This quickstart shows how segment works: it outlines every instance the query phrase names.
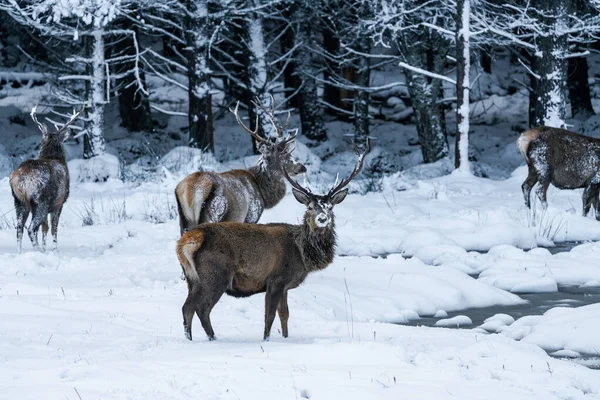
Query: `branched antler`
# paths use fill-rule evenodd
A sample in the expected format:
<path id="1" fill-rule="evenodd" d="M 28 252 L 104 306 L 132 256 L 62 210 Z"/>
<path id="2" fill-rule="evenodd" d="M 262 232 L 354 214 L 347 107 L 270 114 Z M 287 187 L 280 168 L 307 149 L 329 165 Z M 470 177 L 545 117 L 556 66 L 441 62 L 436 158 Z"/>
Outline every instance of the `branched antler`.
<path id="1" fill-rule="evenodd" d="M 355 142 L 354 145 L 354 152 L 358 157 L 358 161 L 349 177 L 343 180 L 337 185 L 328 192 L 328 198 L 334 195 L 348 185 L 357 174 L 359 173 L 363 166 L 364 162 L 364 158 L 369 150 L 369 137 L 366 138 L 365 148 L 364 152 L 361 153 Z"/>
<path id="2" fill-rule="evenodd" d="M 60 128 L 57 133 L 61 134 L 66 131 L 69 127 L 69 126 L 73 124 L 78 117 L 83 113 L 85 109 L 85 105 L 83 105 L 80 111 L 75 114 L 73 114 L 69 120 Z"/>
<path id="3" fill-rule="evenodd" d="M 48 133 L 48 129 L 45 123 L 40 123 L 37 118 L 37 109 L 38 105 L 36 104 L 32 109 L 30 115 L 32 119 L 36 124 L 40 130 L 43 134 L 43 135 L 47 135 Z"/>
<path id="4" fill-rule="evenodd" d="M 289 124 L 291 117 L 291 113 L 292 112 L 288 111 L 288 116 L 286 122 L 280 126 L 277 124 L 277 120 L 275 116 L 275 103 L 274 98 L 270 93 L 269 95 L 271 102 L 271 107 L 270 109 L 265 106 L 257 96 L 256 102 L 252 102 L 255 106 L 261 109 L 266 115 L 268 117 L 274 128 L 278 137 L 282 137 L 283 133 Z"/>
<path id="5" fill-rule="evenodd" d="M 265 141 L 266 140 L 259 135 L 258 134 L 259 125 L 258 114 L 256 117 L 255 126 L 255 130 L 253 131 L 249 128 L 243 123 L 239 114 L 239 101 L 238 101 L 234 110 L 229 109 L 234 113 L 234 114 L 239 125 L 248 133 L 253 137 L 260 143 Z"/>

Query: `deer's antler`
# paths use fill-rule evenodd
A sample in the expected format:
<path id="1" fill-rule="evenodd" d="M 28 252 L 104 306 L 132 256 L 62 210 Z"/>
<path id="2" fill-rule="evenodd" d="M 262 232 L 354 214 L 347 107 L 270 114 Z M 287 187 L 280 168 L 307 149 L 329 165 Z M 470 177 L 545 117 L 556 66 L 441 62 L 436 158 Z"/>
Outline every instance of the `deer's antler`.
<path id="1" fill-rule="evenodd" d="M 73 114 L 69 120 L 63 125 L 57 133 L 61 134 L 66 131 L 69 127 L 69 126 L 73 124 L 78 117 L 83 113 L 85 109 L 85 105 L 83 105 L 80 111 L 75 114 Z"/>
<path id="2" fill-rule="evenodd" d="M 278 137 L 282 137 L 284 131 L 290 123 L 291 116 L 291 112 L 288 110 L 288 116 L 286 122 L 280 126 L 277 124 L 277 120 L 275 116 L 275 103 L 274 98 L 270 93 L 269 95 L 271 102 L 271 107 L 270 109 L 265 106 L 257 96 L 255 103 L 254 100 L 252 103 L 263 111 L 269 119 L 273 126 L 275 130 Z"/>
<path id="3" fill-rule="evenodd" d="M 305 188 L 302 186 L 295 180 L 290 177 L 285 167 L 283 168 L 282 168 L 284 176 L 288 182 L 292 185 L 292 187 L 296 189 L 307 196 L 311 196 L 313 194 L 312 193 L 309 188 Z"/>
<path id="4" fill-rule="evenodd" d="M 40 130 L 43 134 L 43 135 L 47 135 L 48 133 L 48 129 L 45 123 L 40 123 L 37 118 L 37 110 L 38 104 L 36 104 L 32 109 L 30 115 L 32 119 L 36 124 Z"/>
<path id="5" fill-rule="evenodd" d="M 253 137 L 260 143 L 265 142 L 265 139 L 258 135 L 259 123 L 258 114 L 256 117 L 255 126 L 255 130 L 253 131 L 249 128 L 243 123 L 239 114 L 239 101 L 238 101 L 234 110 L 229 110 L 233 112 L 239 125 L 248 133 Z"/>
<path id="6" fill-rule="evenodd" d="M 369 137 L 366 138 L 365 148 L 364 152 L 361 153 L 355 142 L 354 145 L 354 151 L 358 158 L 357 162 L 352 172 L 349 177 L 343 180 L 337 185 L 328 192 L 328 198 L 334 195 L 348 185 L 357 174 L 359 173 L 363 166 L 364 162 L 364 158 L 369 150 Z"/>

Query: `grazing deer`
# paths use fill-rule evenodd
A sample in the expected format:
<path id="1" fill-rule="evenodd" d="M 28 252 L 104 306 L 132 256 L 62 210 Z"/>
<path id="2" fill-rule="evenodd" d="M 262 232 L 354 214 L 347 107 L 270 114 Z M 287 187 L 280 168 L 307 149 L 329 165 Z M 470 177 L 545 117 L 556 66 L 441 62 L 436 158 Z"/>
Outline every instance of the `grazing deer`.
<path id="1" fill-rule="evenodd" d="M 600 186 L 600 140 L 557 128 L 542 126 L 526 130 L 517 141 L 517 145 L 524 157 L 528 166 L 528 176 L 522 185 L 522 189 L 526 206 L 530 209 L 530 192 L 535 184 L 539 183 L 536 193 L 542 204 L 543 209 L 547 208 L 546 194 L 550 183 L 560 189 L 571 189 L 584 188 L 582 197 L 583 207 L 583 216 L 587 216 L 592 205 L 596 211 L 596 219 L 600 221 L 600 210 L 598 206 L 598 198 Z"/>
<path id="2" fill-rule="evenodd" d="M 304 165 L 296 162 L 291 155 L 296 133 L 284 139 L 283 134 L 290 121 L 290 112 L 284 125 L 278 125 L 274 116 L 275 106 L 271 96 L 272 108 L 268 110 L 259 100 L 257 105 L 267 116 L 273 125 L 277 134 L 276 138 L 264 138 L 258 135 L 258 116 L 254 132 L 244 125 L 239 115 L 239 101 L 233 111 L 239 125 L 258 141 L 261 157 L 257 165 L 247 170 L 237 169 L 220 173 L 208 172 L 196 172 L 189 175 L 178 184 L 175 190 L 175 194 L 178 207 L 181 234 L 201 223 L 225 221 L 255 223 L 259 220 L 263 210 L 271 208 L 278 204 L 285 195 L 286 187 L 283 175 L 284 168 L 290 168 L 293 176 L 307 171 Z"/>
<path id="3" fill-rule="evenodd" d="M 283 337 L 287 337 L 289 312 L 287 301 L 287 292 L 301 284 L 310 272 L 324 269 L 333 261 L 336 241 L 333 207 L 344 200 L 348 192 L 346 187 L 362 168 L 364 157 L 368 150 L 368 146 L 362 154 L 355 148 L 358 157 L 358 161 L 351 175 L 333 188 L 325 195 L 317 195 L 304 188 L 283 170 L 284 177 L 290 182 L 295 199 L 306 206 L 302 225 L 278 223 L 266 224 L 251 224 L 228 222 L 203 224 L 183 234 L 177 244 L 177 255 L 183 268 L 188 286 L 188 296 L 182 308 L 184 330 L 187 338 L 192 341 L 192 318 L 197 314 L 210 341 L 216 338 L 210 320 L 210 312 L 224 293 L 236 297 L 245 297 L 265 292 L 265 315 L 264 340 L 268 340 L 277 309 L 281 323 Z"/>
<path id="4" fill-rule="evenodd" d="M 62 208 L 69 194 L 69 175 L 65 156 L 64 141 L 69 137 L 69 126 L 84 112 L 84 107 L 70 118 L 58 131 L 49 131 L 46 125 L 38 121 L 36 114 L 37 106 L 31 110 L 31 117 L 43 134 L 38 158 L 24 161 L 10 176 L 10 183 L 17 216 L 17 235 L 18 253 L 22 251 L 22 239 L 25 222 L 31 212 L 32 218 L 27 232 L 35 250 L 39 250 L 38 233 L 40 226 L 42 227 L 42 250 L 45 250 L 49 213 L 51 220 L 51 232 L 53 237 L 54 249 L 57 245 L 57 229 Z"/>

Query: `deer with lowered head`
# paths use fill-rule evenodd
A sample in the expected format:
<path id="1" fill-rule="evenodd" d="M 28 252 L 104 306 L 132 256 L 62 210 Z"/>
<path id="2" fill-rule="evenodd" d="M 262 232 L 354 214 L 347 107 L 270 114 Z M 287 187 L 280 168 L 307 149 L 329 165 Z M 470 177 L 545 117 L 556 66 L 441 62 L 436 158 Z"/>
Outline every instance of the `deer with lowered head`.
<path id="1" fill-rule="evenodd" d="M 239 125 L 258 142 L 261 156 L 257 165 L 247 169 L 236 169 L 220 173 L 210 172 L 196 172 L 189 175 L 176 186 L 175 193 L 178 209 L 181 234 L 201 223 L 225 221 L 257 223 L 264 209 L 272 208 L 279 203 L 286 193 L 286 188 L 283 172 L 284 168 L 288 168 L 293 176 L 307 171 L 304 165 L 296 162 L 291 155 L 297 132 L 287 137 L 283 135 L 290 121 L 291 113 L 283 125 L 278 125 L 275 116 L 275 104 L 271 95 L 271 109 L 267 108 L 258 99 L 255 105 L 265 113 L 275 128 L 277 137 L 261 137 L 258 133 L 258 116 L 254 132 L 241 121 L 238 102 L 233 112 Z"/>
<path id="2" fill-rule="evenodd" d="M 177 243 L 177 255 L 183 268 L 188 286 L 188 296 L 182 308 L 184 331 L 187 338 L 192 341 L 192 317 L 197 314 L 210 341 L 216 338 L 210 319 L 210 312 L 224 293 L 236 297 L 245 297 L 265 292 L 265 322 L 263 339 L 268 341 L 276 310 L 279 315 L 283 337 L 287 337 L 289 313 L 287 299 L 288 291 L 300 285 L 310 273 L 324 269 L 333 261 L 336 247 L 336 238 L 333 207 L 343 201 L 348 193 L 347 186 L 362 168 L 364 157 L 368 150 L 368 144 L 362 154 L 355 148 L 359 160 L 349 177 L 337 184 L 325 195 L 318 195 L 303 187 L 283 170 L 284 177 L 290 182 L 295 199 L 307 207 L 302 224 L 296 225 L 282 223 L 262 224 L 251 224 L 228 222 L 203 224 L 184 233 Z"/>
<path id="3" fill-rule="evenodd" d="M 587 216 L 592 205 L 596 212 L 596 219 L 600 221 L 600 212 L 598 200 L 600 185 L 600 140 L 562 129 L 545 126 L 541 126 L 524 131 L 517 141 L 517 145 L 523 155 L 528 166 L 528 176 L 522 185 L 522 189 L 526 206 L 530 209 L 530 193 L 535 184 L 538 183 L 536 193 L 542 204 L 543 209 L 547 208 L 546 194 L 550 183 L 560 189 L 572 189 L 583 188 L 582 200 L 583 206 L 583 216 Z"/>
<path id="4" fill-rule="evenodd" d="M 64 141 L 69 137 L 69 128 L 84 111 L 84 107 L 70 118 L 61 128 L 55 131 L 49 131 L 46 124 L 39 122 L 36 115 L 37 106 L 31 110 L 31 117 L 42 133 L 42 137 L 38 159 L 29 159 L 20 164 L 12 173 L 9 180 L 15 205 L 17 220 L 17 244 L 19 254 L 22 249 L 22 240 L 25 223 L 31 212 L 32 218 L 28 230 L 28 234 L 34 248 L 39 251 L 38 232 L 41 225 L 42 231 L 42 250 L 45 250 L 48 227 L 48 215 L 50 215 L 51 232 L 55 249 L 57 245 L 57 231 L 59 220 L 63 206 L 69 196 L 69 175 L 66 160 Z"/>

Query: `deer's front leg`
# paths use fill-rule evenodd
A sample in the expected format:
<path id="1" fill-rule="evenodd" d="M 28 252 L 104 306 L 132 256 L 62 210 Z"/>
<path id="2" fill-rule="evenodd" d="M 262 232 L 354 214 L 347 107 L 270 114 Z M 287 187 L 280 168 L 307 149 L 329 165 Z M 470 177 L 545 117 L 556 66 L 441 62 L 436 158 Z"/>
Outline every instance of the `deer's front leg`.
<path id="1" fill-rule="evenodd" d="M 268 341 L 270 337 L 270 332 L 274 321 L 277 308 L 283 295 L 283 289 L 277 286 L 272 285 L 268 285 L 265 297 L 265 324 L 263 340 Z"/>

